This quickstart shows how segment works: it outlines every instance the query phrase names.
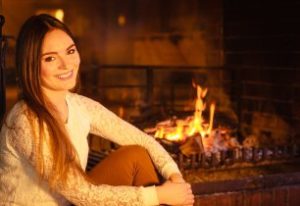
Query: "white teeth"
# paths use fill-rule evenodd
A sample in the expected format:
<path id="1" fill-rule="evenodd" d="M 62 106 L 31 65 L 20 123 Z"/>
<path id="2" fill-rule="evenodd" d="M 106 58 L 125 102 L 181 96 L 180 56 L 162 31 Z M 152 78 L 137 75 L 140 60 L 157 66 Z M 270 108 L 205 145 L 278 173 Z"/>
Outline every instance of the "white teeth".
<path id="1" fill-rule="evenodd" d="M 60 75 L 58 75 L 56 76 L 60 79 L 66 79 L 72 76 L 73 72 L 74 71 L 70 71 L 70 72 Z"/>

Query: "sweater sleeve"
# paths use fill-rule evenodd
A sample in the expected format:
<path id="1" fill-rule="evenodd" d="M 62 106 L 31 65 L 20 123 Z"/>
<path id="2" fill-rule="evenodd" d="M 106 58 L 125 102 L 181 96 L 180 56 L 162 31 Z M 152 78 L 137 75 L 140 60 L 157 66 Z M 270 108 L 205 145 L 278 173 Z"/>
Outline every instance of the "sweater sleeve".
<path id="1" fill-rule="evenodd" d="M 158 200 L 155 191 L 155 187 L 142 187 L 120 186 L 99 185 L 95 185 L 89 182 L 75 169 L 70 169 L 70 170 L 67 176 L 66 184 L 63 185 L 58 182 L 55 186 L 54 191 L 62 195 L 71 202 L 76 205 L 94 206 L 98 205 L 158 205 Z M 25 165 L 29 167 L 35 167 L 36 163 L 36 159 L 41 158 L 36 155 L 34 151 L 34 144 L 33 135 L 35 131 L 29 121 L 27 115 L 23 114 L 10 115 L 8 119 L 8 124 L 6 127 L 6 137 L 10 145 L 22 159 L 27 161 Z M 46 161 L 45 168 L 46 168 L 45 172 L 47 177 L 47 173 L 52 167 L 52 162 L 48 152 L 49 150 L 48 144 L 44 144 L 45 148 L 43 150 L 43 157 Z M 149 199 L 148 195 L 154 194 Z"/>
<path id="2" fill-rule="evenodd" d="M 107 109 L 99 103 L 86 97 L 77 95 L 80 100 L 80 104 L 83 104 L 89 116 L 91 124 L 91 133 L 102 136 L 102 137 L 110 140 L 121 145 L 130 145 L 134 144 L 139 145 L 147 149 L 148 152 L 156 167 L 163 176 L 168 179 L 172 173 L 181 173 L 177 165 L 170 155 L 166 151 L 154 138 L 146 134 L 134 126 L 130 124 L 123 120 Z"/>

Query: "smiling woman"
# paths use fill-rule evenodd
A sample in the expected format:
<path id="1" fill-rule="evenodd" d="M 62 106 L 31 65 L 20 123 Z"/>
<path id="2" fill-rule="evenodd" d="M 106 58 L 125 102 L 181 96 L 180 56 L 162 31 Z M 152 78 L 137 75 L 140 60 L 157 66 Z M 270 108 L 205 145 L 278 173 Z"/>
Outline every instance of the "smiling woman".
<path id="1" fill-rule="evenodd" d="M 28 19 L 22 27 L 17 41 L 16 56 L 16 63 L 19 73 L 22 98 L 12 109 L 8 114 L 1 129 L 0 140 L 0 205 L 90 205 L 156 205 L 160 204 L 179 205 L 193 205 L 194 199 L 190 186 L 183 178 L 176 164 L 166 151 L 154 139 L 118 117 L 99 103 L 71 91 L 76 85 L 80 62 L 80 58 L 70 31 L 63 23 L 48 15 L 41 14 Z M 85 170 L 87 164 L 88 148 L 87 136 L 89 132 L 103 137 L 123 146 L 112 154 L 87 174 Z M 155 167 L 166 180 L 163 184 L 159 182 Z"/>
<path id="2" fill-rule="evenodd" d="M 80 63 L 80 58 L 78 53 L 74 42 L 70 36 L 65 32 L 59 29 L 53 29 L 46 34 L 43 41 L 42 45 L 41 56 L 41 73 L 41 86 L 44 94 L 50 99 L 57 100 L 61 99 L 63 102 L 57 102 L 57 109 L 63 121 L 66 122 L 68 114 L 67 110 L 67 105 L 62 97 L 66 96 L 67 92 L 75 87 Z"/>

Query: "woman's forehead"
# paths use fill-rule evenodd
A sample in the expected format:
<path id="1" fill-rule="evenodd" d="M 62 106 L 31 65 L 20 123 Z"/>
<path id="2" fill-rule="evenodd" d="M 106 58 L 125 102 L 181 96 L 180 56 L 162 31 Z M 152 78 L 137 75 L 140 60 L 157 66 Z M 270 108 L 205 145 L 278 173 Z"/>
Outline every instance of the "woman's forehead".
<path id="1" fill-rule="evenodd" d="M 74 44 L 74 42 L 70 36 L 64 31 L 59 29 L 54 29 L 46 33 L 46 34 L 43 41 L 42 48 L 42 53 L 48 52 L 52 52 L 59 51 L 67 49 L 70 45 Z"/>

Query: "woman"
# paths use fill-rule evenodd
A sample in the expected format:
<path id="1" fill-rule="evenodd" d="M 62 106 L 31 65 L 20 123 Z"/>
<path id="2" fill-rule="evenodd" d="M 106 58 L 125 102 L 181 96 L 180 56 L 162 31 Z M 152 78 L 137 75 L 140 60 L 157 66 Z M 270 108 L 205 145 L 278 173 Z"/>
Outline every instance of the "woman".
<path id="1" fill-rule="evenodd" d="M 190 185 L 185 182 L 176 164 L 164 149 L 153 139 L 136 128 L 120 119 L 97 102 L 83 96 L 70 92 L 76 85 L 80 60 L 72 35 L 65 25 L 49 15 L 38 15 L 28 19 L 22 27 L 17 40 L 16 57 L 16 64 L 19 74 L 22 98 L 9 113 L 2 126 L 0 140 L 0 205 L 101 205 L 156 205 L 160 204 L 179 205 L 192 205 L 194 200 Z M 87 136 L 89 132 L 104 137 L 125 147 L 115 152 L 92 170 L 89 174 L 85 173 L 88 151 Z M 162 185 L 154 186 L 158 179 L 151 161 L 166 180 Z"/>

